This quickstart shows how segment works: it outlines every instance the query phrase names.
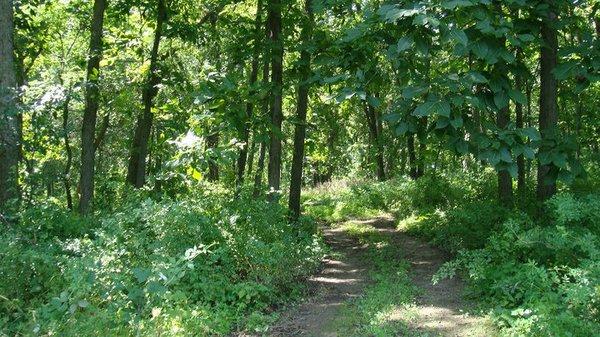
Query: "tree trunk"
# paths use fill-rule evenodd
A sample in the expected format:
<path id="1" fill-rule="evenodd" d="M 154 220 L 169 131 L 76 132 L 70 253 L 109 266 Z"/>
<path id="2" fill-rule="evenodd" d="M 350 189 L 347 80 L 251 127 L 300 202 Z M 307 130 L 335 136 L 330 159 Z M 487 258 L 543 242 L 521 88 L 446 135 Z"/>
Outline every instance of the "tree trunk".
<path id="1" fill-rule="evenodd" d="M 540 54 L 540 110 L 538 123 L 542 138 L 542 142 L 554 139 L 557 134 L 558 111 L 557 102 L 557 96 L 558 86 L 556 78 L 554 76 L 553 71 L 557 64 L 558 39 L 555 24 L 557 20 L 557 15 L 550 11 L 547 18 L 544 18 L 541 29 L 542 43 Z M 556 183 L 551 171 L 555 169 L 552 164 L 541 165 L 538 160 L 537 189 L 537 196 L 540 201 L 544 201 L 556 193 Z"/>
<path id="2" fill-rule="evenodd" d="M 271 104 L 270 108 L 271 112 L 271 127 L 269 153 L 268 178 L 269 192 L 269 200 L 273 202 L 278 200 L 280 191 L 282 146 L 281 137 L 281 127 L 283 119 L 282 104 L 283 78 L 283 55 L 284 51 L 283 40 L 281 36 L 281 0 L 269 0 L 268 5 L 268 20 L 271 42 Z"/>
<path id="3" fill-rule="evenodd" d="M 419 154 L 417 157 L 417 162 L 416 177 L 419 178 L 425 174 L 424 169 L 425 171 L 426 147 L 427 129 L 428 121 L 428 117 L 425 117 L 419 120 L 420 124 L 419 147 Z"/>
<path id="4" fill-rule="evenodd" d="M 262 25 L 262 16 L 263 0 L 258 0 L 255 20 L 254 33 L 254 46 L 249 79 L 249 85 L 250 89 L 249 96 L 250 100 L 246 103 L 245 123 L 242 136 L 242 140 L 245 144 L 240 150 L 237 165 L 237 184 L 238 188 L 241 188 L 244 182 L 244 172 L 248 155 L 248 147 L 251 124 L 251 120 L 254 108 L 254 104 L 252 100 L 255 93 L 253 89 L 258 77 L 259 59 L 261 46 L 260 33 Z"/>
<path id="5" fill-rule="evenodd" d="M 254 180 L 253 197 L 259 197 L 262 189 L 262 178 L 265 164 L 266 150 L 267 143 L 264 141 L 260 143 L 259 157 L 257 165 L 257 169 L 255 175 Z"/>
<path id="6" fill-rule="evenodd" d="M 69 119 L 69 105 L 71 98 L 71 88 L 68 89 L 67 95 L 63 104 L 63 114 L 62 118 L 63 136 L 65 150 L 67 157 L 67 161 L 64 168 L 62 179 L 66 197 L 67 208 L 72 211 L 73 209 L 73 204 L 71 190 L 70 173 L 72 165 L 72 149 L 70 144 L 69 135 L 68 123 Z"/>
<path id="7" fill-rule="evenodd" d="M 95 156 L 94 145 L 96 121 L 100 96 L 98 83 L 99 73 L 99 66 L 103 50 L 102 41 L 104 14 L 106 7 L 106 0 L 95 0 L 91 27 L 90 46 L 89 57 L 87 67 L 87 77 L 85 97 L 85 109 L 82 124 L 81 143 L 82 151 L 81 158 L 80 181 L 80 191 L 79 210 L 80 214 L 86 214 L 89 212 L 91 203 L 93 199 L 94 184 Z"/>
<path id="8" fill-rule="evenodd" d="M 249 143 L 250 143 L 249 147 L 247 163 L 247 168 L 245 173 L 248 177 L 252 177 L 253 170 L 254 158 L 256 151 L 256 141 L 254 140 L 249 139 Z"/>
<path id="9" fill-rule="evenodd" d="M 517 178 L 517 188 L 519 196 L 524 196 L 525 191 L 526 187 L 525 170 L 525 162 L 523 154 L 522 154 L 517 157 L 517 167 L 518 171 Z M 515 104 L 516 122 L 516 128 L 519 129 L 525 128 L 524 127 L 523 104 L 517 103 Z M 523 88 L 522 80 L 519 74 L 515 74 L 515 90 L 522 92 Z M 517 58 L 520 59 L 521 57 L 520 51 L 517 51 Z"/>
<path id="10" fill-rule="evenodd" d="M 412 179 L 416 179 L 418 178 L 417 171 L 417 165 L 416 161 L 417 161 L 415 149 L 415 135 L 413 134 L 407 134 L 407 148 L 408 152 L 409 170 L 409 174 Z"/>
<path id="11" fill-rule="evenodd" d="M 512 202 L 512 178 L 508 170 L 504 169 L 498 171 L 497 175 L 498 187 L 498 194 L 500 202 L 505 206 L 509 206 Z M 510 120 L 510 111 L 508 105 L 507 107 L 500 109 L 497 114 L 497 124 L 498 128 L 502 129 L 506 128 Z"/>
<path id="12" fill-rule="evenodd" d="M 298 88 L 297 107 L 297 117 L 294 136 L 294 147 L 291 171 L 289 198 L 289 208 L 292 221 L 297 220 L 300 215 L 300 202 L 302 182 L 306 128 L 306 118 L 308 107 L 310 84 L 309 82 L 311 74 L 311 55 L 308 49 L 311 45 L 313 21 L 312 0 L 306 0 L 305 5 L 306 16 L 300 39 L 303 45 L 300 55 L 300 76 Z"/>
<path id="13" fill-rule="evenodd" d="M 128 168 L 127 181 L 136 188 L 140 188 L 145 184 L 146 174 L 146 158 L 148 154 L 148 144 L 153 121 L 152 106 L 153 108 L 153 100 L 158 92 L 158 85 L 160 82 L 160 77 L 157 68 L 157 64 L 159 48 L 163 25 L 167 18 L 167 11 L 164 0 L 158 0 L 156 27 L 150 59 L 150 67 L 147 81 L 142 94 L 142 101 L 144 108 L 143 112 L 138 117 L 131 150 Z"/>
<path id="14" fill-rule="evenodd" d="M 13 11 L 13 4 L 12 0 L 0 0 L 0 217 L 9 207 L 9 201 L 18 198 L 20 193 L 18 183 L 18 163 L 20 151 L 19 132 L 19 124 L 17 108 L 17 101 L 18 97 L 15 66 L 14 61 L 14 53 L 13 36 L 14 32 Z"/>
<path id="15" fill-rule="evenodd" d="M 208 181 L 215 182 L 219 180 L 219 168 L 216 159 L 211 157 L 208 162 L 208 173 L 207 177 Z M 206 137 L 206 149 L 214 149 L 218 147 L 219 143 L 219 133 L 220 132 L 216 131 Z"/>
<path id="16" fill-rule="evenodd" d="M 375 150 L 376 175 L 379 181 L 386 181 L 385 166 L 383 146 L 381 138 L 381 132 L 380 119 L 377 115 L 376 109 L 369 104 L 370 103 L 364 102 L 364 110 L 367 123 L 369 131 L 369 136 L 371 143 Z"/>

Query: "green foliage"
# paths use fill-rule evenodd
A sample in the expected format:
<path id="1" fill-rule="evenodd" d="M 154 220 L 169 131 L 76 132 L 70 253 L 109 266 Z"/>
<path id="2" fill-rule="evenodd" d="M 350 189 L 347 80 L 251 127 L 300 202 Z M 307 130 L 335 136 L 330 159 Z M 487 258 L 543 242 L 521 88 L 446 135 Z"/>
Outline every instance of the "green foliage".
<path id="1" fill-rule="evenodd" d="M 240 199 L 233 201 L 217 192 L 207 192 L 179 201 L 132 198 L 112 213 L 101 214 L 96 218 L 99 225 L 92 231 L 88 222 L 59 213 L 51 206 L 41 206 L 30 209 L 23 214 L 23 226 L 28 229 L 37 228 L 35 232 L 18 228 L 2 234 L 3 252 L 0 256 L 2 279 L 0 283 L 2 321 L 1 330 L 7 334 L 57 334 L 63 336 L 90 335 L 126 335 L 138 333 L 145 335 L 223 335 L 235 330 L 264 329 L 269 319 L 262 314 L 271 305 L 285 301 L 299 294 L 298 282 L 316 268 L 323 254 L 322 244 L 314 232 L 314 226 L 305 220 L 301 227 L 287 223 L 284 209 L 260 200 Z M 84 234 L 68 231 L 74 225 L 91 230 Z"/>
<path id="2" fill-rule="evenodd" d="M 600 329 L 598 312 L 600 273 L 599 263 L 600 247 L 597 212 L 598 196 L 593 194 L 579 200 L 568 194 L 559 194 L 546 204 L 551 214 L 542 222 L 537 222 L 526 216 L 512 218 L 503 224 L 501 230 L 491 235 L 483 248 L 475 250 L 461 250 L 456 260 L 447 263 L 438 273 L 437 277 L 452 277 L 458 270 L 469 279 L 472 293 L 494 309 L 494 317 L 507 335 L 548 336 L 592 336 Z"/>

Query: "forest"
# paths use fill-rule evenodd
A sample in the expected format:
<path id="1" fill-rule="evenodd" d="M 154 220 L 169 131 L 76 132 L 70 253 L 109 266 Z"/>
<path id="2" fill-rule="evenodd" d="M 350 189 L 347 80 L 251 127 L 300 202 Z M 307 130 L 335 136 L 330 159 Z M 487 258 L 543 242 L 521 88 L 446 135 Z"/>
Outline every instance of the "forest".
<path id="1" fill-rule="evenodd" d="M 0 336 L 423 336 L 600 336 L 600 0 L 0 0 Z"/>

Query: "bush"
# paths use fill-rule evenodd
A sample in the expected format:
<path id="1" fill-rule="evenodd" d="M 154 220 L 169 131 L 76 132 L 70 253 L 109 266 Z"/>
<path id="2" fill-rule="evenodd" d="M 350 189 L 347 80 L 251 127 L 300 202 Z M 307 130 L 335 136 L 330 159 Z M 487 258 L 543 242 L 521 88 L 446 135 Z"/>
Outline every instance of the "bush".
<path id="1" fill-rule="evenodd" d="M 246 199 L 231 201 L 228 196 L 213 190 L 190 199 L 158 201 L 133 197 L 113 212 L 97 215 L 95 229 L 90 223 L 64 213 L 60 216 L 52 206 L 44 206 L 24 212 L 22 227 L 3 233 L 0 239 L 3 248 L 0 254 L 0 292 L 8 299 L 0 301 L 0 331 L 10 335 L 51 334 L 63 336 L 92 335 L 128 335 L 141 332 L 145 335 L 221 335 L 244 328 L 263 329 L 262 321 L 269 319 L 261 313 L 271 306 L 281 303 L 298 293 L 299 281 L 316 269 L 323 254 L 323 246 L 314 230 L 314 225 L 305 219 L 300 228 L 287 222 L 284 208 L 263 201 Z M 78 227 L 93 230 L 70 231 Z M 32 227 L 37 229 L 33 240 Z"/>
<path id="2" fill-rule="evenodd" d="M 559 194 L 547 202 L 550 216 L 544 222 L 537 222 L 526 216 L 513 218 L 504 223 L 500 231 L 491 235 L 484 248 L 473 250 L 461 250 L 456 260 L 447 263 L 438 273 L 438 277 L 451 277 L 459 270 L 470 280 L 471 289 L 478 298 L 484 299 L 494 310 L 499 325 L 505 327 L 506 334 L 536 336 L 591 336 L 600 330 L 600 261 L 600 244 L 598 235 L 597 196 L 589 196 L 579 200 L 568 194 Z"/>

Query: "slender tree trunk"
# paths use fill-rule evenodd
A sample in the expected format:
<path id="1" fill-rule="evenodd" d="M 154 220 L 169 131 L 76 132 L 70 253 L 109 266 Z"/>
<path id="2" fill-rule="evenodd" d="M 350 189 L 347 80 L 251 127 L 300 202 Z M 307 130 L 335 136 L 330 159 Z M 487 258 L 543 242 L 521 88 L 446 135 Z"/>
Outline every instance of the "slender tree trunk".
<path id="1" fill-rule="evenodd" d="M 254 178 L 253 197 L 259 197 L 262 191 L 262 182 L 266 156 L 267 148 L 267 140 L 261 140 L 259 146 L 259 156 L 257 164 L 257 167 Z M 269 84 L 270 66 L 270 57 L 268 57 L 269 54 L 267 49 L 264 54 L 262 77 L 262 83 L 266 88 Z M 271 101 L 268 96 L 261 101 L 264 119 L 269 115 L 269 106 Z M 267 25 L 266 30 L 267 36 L 269 33 L 269 22 L 267 19 Z"/>
<path id="2" fill-rule="evenodd" d="M 498 189 L 498 193 L 500 202 L 505 206 L 509 206 L 512 202 L 512 178 L 508 170 L 504 169 L 497 172 Z M 508 105 L 507 107 L 500 109 L 497 114 L 497 125 L 500 129 L 504 129 L 507 127 L 510 120 L 510 111 Z"/>
<path id="3" fill-rule="evenodd" d="M 308 49 L 311 43 L 312 37 L 313 19 L 312 0 L 305 0 L 305 6 L 306 16 L 304 26 L 300 37 L 303 45 L 300 56 L 300 76 L 298 88 L 297 107 L 297 117 L 294 136 L 294 147 L 291 171 L 289 198 L 289 208 L 292 220 L 297 220 L 300 215 L 300 202 L 302 182 L 306 128 L 306 118 L 308 107 L 310 85 L 309 81 L 311 76 L 311 55 Z"/>
<path id="4" fill-rule="evenodd" d="M 108 112 L 103 116 L 101 125 L 96 137 L 94 141 L 94 151 L 97 152 L 103 142 L 109 127 L 110 123 L 110 116 Z"/>
<path id="5" fill-rule="evenodd" d="M 425 169 L 426 149 L 426 141 L 427 133 L 428 117 L 423 117 L 425 118 L 420 119 L 420 123 L 421 135 L 417 138 L 419 138 L 419 154 L 417 158 L 417 164 L 416 177 L 418 178 L 422 177 L 425 173 Z"/>
<path id="6" fill-rule="evenodd" d="M 259 157 L 257 165 L 257 169 L 255 174 L 254 181 L 253 195 L 255 198 L 260 196 L 262 188 L 262 178 L 264 170 L 266 153 L 266 149 L 267 145 L 265 141 L 260 143 Z"/>
<path id="7" fill-rule="evenodd" d="M 517 178 L 517 189 L 520 196 L 524 195 L 526 187 L 525 170 L 525 162 L 523 154 L 522 154 L 517 157 L 517 167 L 518 171 Z M 524 127 L 523 104 L 517 103 L 515 104 L 516 122 L 516 128 L 519 129 L 525 128 Z M 523 90 L 523 86 L 521 77 L 517 73 L 515 76 L 515 89 L 521 92 Z M 521 57 L 520 51 L 517 51 L 517 58 L 520 59 Z"/>
<path id="8" fill-rule="evenodd" d="M 271 124 L 268 174 L 269 196 L 270 201 L 277 201 L 280 192 L 282 146 L 281 137 L 281 127 L 283 119 L 282 104 L 283 78 L 283 55 L 284 51 L 283 40 L 281 36 L 281 0 L 268 0 L 268 19 L 271 42 L 271 106 Z"/>
<path id="9" fill-rule="evenodd" d="M 249 139 L 249 143 L 250 143 L 249 147 L 247 165 L 246 174 L 248 177 L 252 177 L 253 170 L 254 158 L 256 151 L 256 141 L 251 139 Z"/>
<path id="10" fill-rule="evenodd" d="M 412 179 L 416 179 L 418 178 L 417 171 L 417 161 L 415 147 L 415 135 L 413 134 L 407 134 L 407 149 L 408 153 L 409 169 L 409 174 Z"/>
<path id="11" fill-rule="evenodd" d="M 94 187 L 95 153 L 94 148 L 95 128 L 100 96 L 98 83 L 99 73 L 99 66 L 103 50 L 102 41 L 104 14 L 106 7 L 106 0 L 95 0 L 91 27 L 90 48 L 87 69 L 87 76 L 85 98 L 85 107 L 82 125 L 81 142 L 82 146 L 80 177 L 80 191 L 79 210 L 80 214 L 87 214 L 90 209 L 91 203 L 93 199 Z"/>
<path id="12" fill-rule="evenodd" d="M 381 139 L 380 133 L 381 129 L 379 126 L 379 119 L 377 115 L 376 109 L 366 102 L 364 104 L 364 110 L 369 132 L 369 136 L 371 143 L 375 150 L 376 175 L 379 181 L 386 181 L 385 166 L 383 146 Z"/>
<path id="13" fill-rule="evenodd" d="M 146 84 L 143 89 L 142 98 L 142 102 L 144 107 L 143 111 L 138 117 L 135 131 L 133 139 L 128 168 L 127 181 L 136 188 L 140 188 L 145 184 L 146 174 L 146 158 L 148 154 L 148 144 L 153 121 L 152 106 L 153 108 L 153 100 L 158 92 L 158 85 L 160 82 L 160 78 L 157 67 L 158 55 L 160 42 L 162 35 L 163 25 L 167 18 L 167 11 L 164 0 L 158 0 L 156 27 L 150 59 L 150 67 Z"/>
<path id="14" fill-rule="evenodd" d="M 69 105 L 71 98 L 71 89 L 69 89 L 63 105 L 62 125 L 63 129 L 63 137 L 65 150 L 67 157 L 67 161 L 64 168 L 62 179 L 66 197 L 67 207 L 69 210 L 73 210 L 73 204 L 71 190 L 70 173 L 72 165 L 72 149 L 70 144 L 69 135 L 68 123 L 69 119 Z"/>
<path id="15" fill-rule="evenodd" d="M 219 180 L 219 169 L 217 161 L 216 163 L 216 158 L 209 158 L 208 167 L 208 172 L 207 179 L 212 182 L 215 182 Z M 206 149 L 214 149 L 218 147 L 219 143 L 219 133 L 220 132 L 216 131 L 206 137 Z"/>
<path id="16" fill-rule="evenodd" d="M 541 29 L 542 43 L 540 55 L 540 111 L 538 123 L 542 137 L 542 141 L 547 141 L 556 137 L 557 133 L 558 112 L 557 101 L 558 83 L 554 76 L 553 71 L 557 64 L 558 39 L 555 24 L 557 20 L 557 15 L 550 11 L 547 18 L 544 18 Z M 544 201 L 556 193 L 556 183 L 551 171 L 555 169 L 552 164 L 543 165 L 538 163 L 537 186 L 537 196 L 540 201 Z"/>
<path id="17" fill-rule="evenodd" d="M 245 116 L 246 120 L 242 136 L 242 141 L 246 144 L 240 150 L 237 165 L 237 184 L 238 188 L 241 188 L 244 182 L 244 172 L 248 155 L 248 147 L 252 116 L 254 107 L 253 98 L 255 91 L 252 89 L 256 82 L 258 77 L 259 60 L 261 45 L 261 39 L 259 38 L 262 25 L 262 18 L 263 0 L 258 0 L 255 20 L 254 33 L 254 46 L 249 79 L 249 84 L 250 90 L 249 94 L 250 98 L 246 105 L 246 114 Z"/>
<path id="18" fill-rule="evenodd" d="M 0 217 L 9 207 L 9 200 L 18 198 L 20 193 L 18 183 L 18 165 L 20 144 L 19 139 L 19 124 L 17 107 L 18 93 L 14 60 L 14 53 L 13 36 L 14 32 L 13 13 L 13 4 L 12 0 L 0 0 Z"/>

